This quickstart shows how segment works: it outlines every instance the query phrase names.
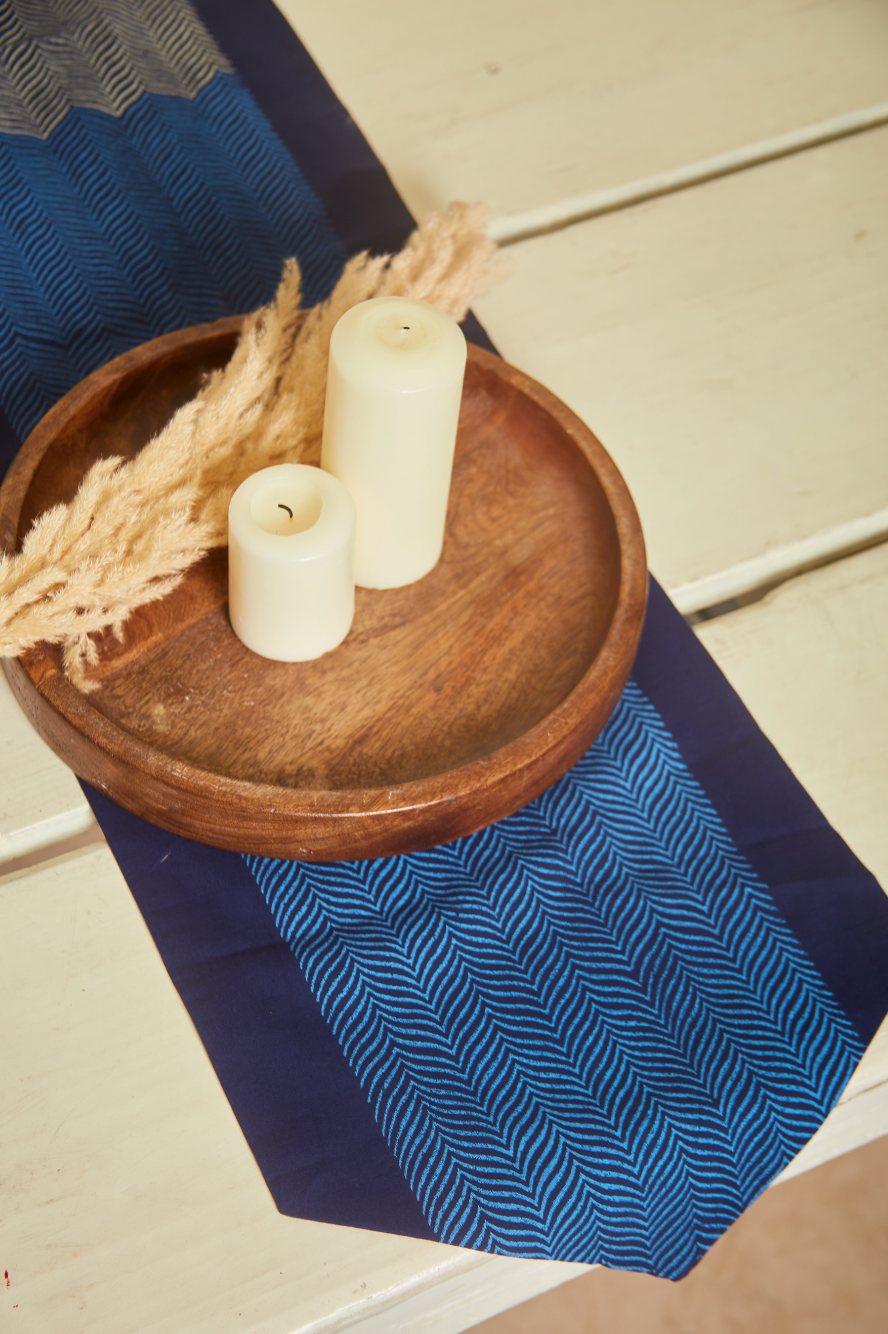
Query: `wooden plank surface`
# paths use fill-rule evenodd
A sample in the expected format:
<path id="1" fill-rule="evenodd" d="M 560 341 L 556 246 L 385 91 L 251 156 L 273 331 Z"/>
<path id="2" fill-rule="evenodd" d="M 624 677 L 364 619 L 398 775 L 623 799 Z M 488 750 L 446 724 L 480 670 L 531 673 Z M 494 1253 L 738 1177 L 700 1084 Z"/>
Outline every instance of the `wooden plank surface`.
<path id="1" fill-rule="evenodd" d="M 22 712 L 3 673 L 0 669 L 0 866 L 91 830 L 96 826 L 91 810 L 74 775 L 53 753 L 38 735 Z"/>
<path id="2" fill-rule="evenodd" d="M 354 1327 L 371 1334 L 419 1328 L 449 1334 L 580 1272 L 581 1267 L 512 1263 L 402 1239 L 302 1222 L 278 1216 L 203 1051 L 108 851 L 97 850 L 0 881 L 0 981 L 4 1019 L 3 1178 L 13 1204 L 0 1231 L 11 1282 L 2 1299 L 40 1329 L 86 1328 L 99 1332 L 261 1329 L 269 1334 Z M 888 714 L 882 686 L 888 661 L 888 548 L 879 548 L 799 579 L 755 606 L 699 627 L 703 639 L 832 819 L 880 875 L 888 871 L 888 839 L 875 814 L 885 809 L 885 745 Z M 784 1176 L 814 1165 L 888 1130 L 888 1028 L 883 1027 L 836 1110 Z"/>
<path id="3" fill-rule="evenodd" d="M 510 1262 L 420 1242 L 285 1219 L 277 1213 L 203 1051 L 107 849 L 48 862 L 36 871 L 0 879 L 0 1004 L 4 1018 L 1 1175 L 10 1201 L 0 1233 L 10 1287 L 1 1294 L 9 1314 L 49 1332 L 79 1327 L 97 1332 L 261 1330 L 268 1334 L 353 1328 L 375 1334 L 423 1329 L 432 1334 L 452 1334 L 581 1272 L 583 1267 Z M 888 873 L 885 764 L 888 710 L 882 687 L 888 665 L 888 547 L 882 547 L 796 580 L 757 605 L 698 627 L 700 636 L 838 827 L 880 875 Z M 833 1115 L 783 1175 L 787 1178 L 888 1131 L 888 1024 L 876 1038 Z"/>
<path id="4" fill-rule="evenodd" d="M 101 847 L 0 879 L 0 1011 L 3 1015 L 3 1080 L 0 1086 L 0 1177 L 5 1185 L 0 1250 L 10 1281 L 0 1292 L 3 1326 L 62 1334 L 82 1329 L 94 1334 L 215 1334 L 253 1330 L 273 1334 L 339 1329 L 371 1317 L 385 1322 L 401 1304 L 433 1316 L 422 1328 L 450 1334 L 581 1272 L 582 1266 L 510 1261 L 409 1239 L 305 1222 L 278 1214 L 197 1037 L 109 851 Z"/>
<path id="5" fill-rule="evenodd" d="M 698 625 L 696 632 L 759 723 L 832 824 L 884 886 L 888 886 L 888 566 L 888 543 L 795 579 L 749 607 Z"/>
<path id="6" fill-rule="evenodd" d="M 652 570 L 671 590 L 888 506 L 888 393 L 885 374 L 888 344 L 883 298 L 888 278 L 888 129 L 879 129 L 510 247 L 514 275 L 474 306 L 504 356 L 554 390 L 596 431 L 624 473 L 641 511 Z"/>
<path id="7" fill-rule="evenodd" d="M 876 0 L 728 0 L 599 0 L 594 4 L 530 0 L 389 0 L 383 14 L 357 0 L 276 0 L 382 159 L 416 217 L 455 198 L 486 200 L 497 218 L 587 192 L 642 178 L 888 99 L 888 9 Z"/>
<path id="8" fill-rule="evenodd" d="M 506 1261 L 427 1243 L 284 1218 L 277 1213 L 201 1046 L 108 850 L 97 847 L 0 879 L 0 994 L 4 1018 L 2 1121 L 4 1316 L 24 1328 L 109 1334 L 250 1330 L 281 1334 L 348 1328 L 452 1334 L 582 1271 L 582 1266 Z M 879 302 L 886 267 L 885 131 L 877 131 L 513 248 L 516 277 L 478 309 L 503 352 L 574 405 L 616 456 L 640 502 L 655 571 L 674 588 L 888 506 L 883 375 L 886 329 Z M 533 5 L 459 1 L 417 7 L 393 0 L 384 20 L 354 0 L 278 0 L 420 215 L 453 197 L 484 198 L 501 217 L 724 152 L 886 99 L 887 9 L 875 0 L 745 0 Z M 888 549 L 881 548 L 792 582 L 758 605 L 699 627 L 700 635 L 823 809 L 867 863 L 887 882 Z M 0 677 L 0 861 L 22 856 L 89 829 L 93 821 L 76 781 L 30 730 Z M 785 1176 L 888 1130 L 888 1029 L 883 1027 L 833 1115 Z"/>
<path id="9" fill-rule="evenodd" d="M 431 1334 L 452 1334 L 583 1271 L 584 1266 L 511 1261 L 398 1237 L 304 1222 L 278 1214 L 185 1012 L 107 848 L 50 861 L 38 870 L 0 879 L 0 1003 L 5 1020 L 0 1165 L 7 1205 L 0 1228 L 0 1247 L 11 1285 L 1 1293 L 5 1309 L 27 1328 L 59 1332 L 81 1327 L 93 1334 L 224 1334 L 229 1330 L 295 1334 L 357 1327 L 371 1334 L 422 1329 Z M 888 1112 L 884 1050 L 869 1067 L 870 1101 L 851 1129 L 860 1143 Z M 841 1107 L 821 1133 L 830 1152 L 850 1147 L 847 1125 L 829 1130 Z"/>
<path id="10" fill-rule="evenodd" d="M 696 626 L 697 634 L 776 746 L 834 826 L 885 887 L 888 882 L 888 691 L 888 543 L 794 579 L 749 607 Z M 888 1024 L 886 1020 L 854 1076 L 837 1111 L 783 1175 L 791 1176 L 888 1131 Z"/>

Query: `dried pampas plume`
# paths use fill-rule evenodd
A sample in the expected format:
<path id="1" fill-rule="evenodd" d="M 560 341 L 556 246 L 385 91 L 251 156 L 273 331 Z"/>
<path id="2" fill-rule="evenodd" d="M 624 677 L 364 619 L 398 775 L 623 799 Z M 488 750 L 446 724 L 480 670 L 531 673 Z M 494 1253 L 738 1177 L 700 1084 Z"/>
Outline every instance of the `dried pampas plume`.
<path id="1" fill-rule="evenodd" d="M 275 300 L 248 318 L 232 358 L 133 460 L 101 459 L 87 473 L 72 503 L 48 510 L 34 523 L 17 555 L 0 557 L 0 656 L 17 656 L 40 641 L 64 644 L 65 670 L 80 689 L 90 689 L 84 671 L 98 656 L 91 635 L 110 627 L 121 639 L 126 618 L 140 605 L 165 597 L 209 548 L 227 543 L 227 506 L 235 488 L 254 471 L 283 462 L 320 463 L 329 338 L 339 317 L 352 306 L 374 296 L 406 296 L 433 304 L 461 322 L 474 299 L 503 274 L 488 232 L 484 206 L 454 203 L 443 213 L 429 216 L 396 257 L 360 255 L 349 261 L 329 299 L 305 313 L 300 310 L 301 276 L 296 260 L 287 261 Z"/>

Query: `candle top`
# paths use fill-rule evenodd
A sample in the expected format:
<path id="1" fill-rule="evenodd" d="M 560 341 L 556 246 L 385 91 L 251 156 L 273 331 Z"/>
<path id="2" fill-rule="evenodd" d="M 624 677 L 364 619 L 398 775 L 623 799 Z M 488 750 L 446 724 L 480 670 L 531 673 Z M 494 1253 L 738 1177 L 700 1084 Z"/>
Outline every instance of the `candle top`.
<path id="1" fill-rule="evenodd" d="M 345 487 L 333 476 L 312 465 L 282 464 L 263 469 L 247 478 L 235 491 L 229 506 L 229 525 L 235 527 L 240 545 L 254 554 L 270 558 L 277 562 L 294 563 L 309 562 L 323 556 L 329 548 L 331 536 L 343 530 L 353 534 L 355 523 L 354 502 Z"/>
<path id="2" fill-rule="evenodd" d="M 467 354 L 465 338 L 457 324 L 441 310 L 425 303 L 402 297 L 372 298 L 351 308 L 337 322 L 331 338 L 331 354 L 340 372 L 352 380 L 370 387 L 406 392 L 414 392 L 452 382 L 462 382 Z"/>

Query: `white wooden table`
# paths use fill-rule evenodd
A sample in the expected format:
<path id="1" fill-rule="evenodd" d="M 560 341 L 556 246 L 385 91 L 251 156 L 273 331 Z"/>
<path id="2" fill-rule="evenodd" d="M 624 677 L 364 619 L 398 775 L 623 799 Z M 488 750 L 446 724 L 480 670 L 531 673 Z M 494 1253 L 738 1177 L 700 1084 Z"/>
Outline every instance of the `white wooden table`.
<path id="1" fill-rule="evenodd" d="M 419 215 L 453 197 L 486 199 L 516 264 L 513 278 L 476 307 L 503 354 L 555 389 L 597 430 L 627 476 L 643 514 L 652 568 L 685 612 L 748 596 L 801 569 L 764 598 L 698 626 L 701 638 L 836 828 L 888 885 L 888 544 L 852 554 L 888 534 L 884 289 L 888 262 L 888 11 L 875 0 L 738 0 L 714 6 L 703 0 L 600 0 L 595 4 L 451 0 L 416 6 L 397 0 L 371 10 L 354 0 L 278 0 Z M 199 1041 L 74 779 L 29 728 L 0 679 L 0 984 L 3 1042 L 0 1258 L 4 1329 L 125 1334 L 129 1331 L 421 1331 L 450 1334 L 581 1272 L 582 1266 L 504 1260 L 438 1245 L 284 1218 L 277 1213 Z M 803 1170 L 888 1131 L 888 1029 L 881 1030 L 833 1115 L 786 1173 Z"/>

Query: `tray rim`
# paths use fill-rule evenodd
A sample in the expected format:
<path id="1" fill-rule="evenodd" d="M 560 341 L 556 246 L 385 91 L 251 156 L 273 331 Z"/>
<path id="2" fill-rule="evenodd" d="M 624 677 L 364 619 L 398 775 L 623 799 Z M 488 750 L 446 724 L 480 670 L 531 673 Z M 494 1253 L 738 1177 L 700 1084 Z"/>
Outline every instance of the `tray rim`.
<path id="1" fill-rule="evenodd" d="M 615 705 L 629 674 L 642 627 L 647 593 L 647 567 L 641 525 L 627 485 L 603 445 L 581 419 L 549 390 L 493 354 L 469 343 L 469 358 L 499 376 L 542 408 L 572 440 L 598 478 L 613 517 L 621 560 L 616 607 L 603 644 L 578 683 L 556 708 L 519 737 L 485 757 L 442 773 L 383 788 L 299 789 L 257 783 L 220 774 L 171 757 L 135 737 L 100 713 L 55 665 L 42 644 L 18 659 L 3 659 L 3 667 L 22 708 L 45 741 L 79 775 L 125 807 L 173 832 L 238 851 L 322 862 L 386 856 L 443 843 L 485 827 L 525 805 L 564 774 L 594 740 Z M 0 546 L 15 550 L 20 510 L 35 472 L 62 427 L 102 388 L 120 384 L 151 360 L 160 364 L 197 344 L 231 340 L 246 318 L 235 316 L 173 332 L 137 346 L 92 372 L 55 404 L 27 436 L 0 490 Z M 183 793 L 203 808 L 199 824 L 177 811 Z M 153 790 L 146 807 L 146 794 L 132 776 L 148 778 Z M 237 818 L 244 805 L 256 814 L 250 819 Z"/>

